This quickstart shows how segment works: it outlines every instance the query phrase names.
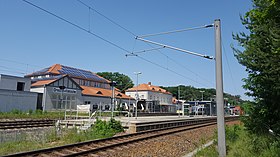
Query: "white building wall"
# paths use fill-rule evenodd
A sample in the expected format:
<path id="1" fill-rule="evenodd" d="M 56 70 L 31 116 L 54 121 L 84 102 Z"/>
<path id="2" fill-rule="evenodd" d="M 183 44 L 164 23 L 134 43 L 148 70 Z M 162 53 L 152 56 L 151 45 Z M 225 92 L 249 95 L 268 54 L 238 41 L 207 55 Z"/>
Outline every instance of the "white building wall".
<path id="1" fill-rule="evenodd" d="M 143 99 L 149 101 L 157 100 L 159 101 L 161 105 L 165 105 L 172 104 L 172 96 L 171 94 L 167 94 L 158 92 L 146 91 L 138 91 L 139 97 L 141 99 Z M 134 92 L 126 92 L 126 95 L 130 95 L 131 97 L 136 98 L 136 91 L 132 91 Z"/>
<path id="2" fill-rule="evenodd" d="M 44 93 L 43 98 L 42 102 L 43 100 L 43 109 L 46 110 L 55 110 L 55 106 L 59 104 L 53 104 L 52 100 L 53 95 L 58 95 L 58 96 L 60 100 L 61 93 L 59 92 L 54 92 L 54 88 L 58 88 L 56 87 L 54 87 L 46 86 L 44 90 L 45 90 Z M 75 94 L 71 93 L 64 93 L 66 92 L 62 93 L 62 95 L 63 97 L 68 96 L 75 96 L 76 98 L 75 105 L 70 109 L 76 109 L 76 105 L 83 104 L 81 94 L 81 90 L 76 90 L 76 93 Z"/>
<path id="3" fill-rule="evenodd" d="M 44 93 L 44 87 L 36 87 L 38 88 L 35 87 L 33 88 L 31 88 L 30 91 L 33 92 L 40 93 Z"/>
<path id="4" fill-rule="evenodd" d="M 1 74 L 0 77 L 0 89 L 15 90 L 17 90 L 17 82 L 23 82 L 25 84 L 24 87 L 24 91 L 30 91 L 31 81 L 31 79 L 30 78 L 26 78 L 14 76 L 5 75 Z"/>
<path id="5" fill-rule="evenodd" d="M 102 97 L 86 96 L 84 95 L 83 97 L 82 95 L 83 103 L 86 101 L 89 102 L 90 100 L 90 104 L 94 105 L 98 105 L 100 104 L 102 105 L 102 109 L 105 109 L 105 105 L 107 105 L 111 106 L 111 98 L 109 97 Z M 115 105 L 118 104 L 126 103 L 127 104 L 132 104 L 136 102 L 134 99 L 125 99 L 115 98 Z"/>
<path id="6" fill-rule="evenodd" d="M 23 91 L 19 91 L 11 90 L 0 89 L 0 112 L 8 112 L 14 109 L 21 110 L 21 111 L 36 110 L 37 98 L 37 93 Z"/>

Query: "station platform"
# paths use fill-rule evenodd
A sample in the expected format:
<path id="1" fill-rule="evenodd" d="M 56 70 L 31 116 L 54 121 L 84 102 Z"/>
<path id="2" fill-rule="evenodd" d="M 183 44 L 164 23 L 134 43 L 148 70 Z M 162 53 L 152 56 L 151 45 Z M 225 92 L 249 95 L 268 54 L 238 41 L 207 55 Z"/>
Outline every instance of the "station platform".
<path id="1" fill-rule="evenodd" d="M 134 117 L 115 117 L 113 118 L 119 121 L 120 121 L 127 133 L 131 133 L 155 129 L 164 128 L 181 125 L 184 125 L 188 123 L 193 120 L 200 119 L 210 119 L 217 118 L 214 116 L 200 116 L 202 115 L 192 117 L 179 115 L 181 116 L 156 116 Z M 95 117 L 94 119 L 76 119 L 64 120 L 60 121 L 60 125 L 67 127 L 78 127 L 82 128 L 83 126 L 87 126 L 83 128 L 85 129 L 91 126 L 96 121 Z M 98 117 L 99 119 L 108 121 L 112 118 L 110 117 Z"/>

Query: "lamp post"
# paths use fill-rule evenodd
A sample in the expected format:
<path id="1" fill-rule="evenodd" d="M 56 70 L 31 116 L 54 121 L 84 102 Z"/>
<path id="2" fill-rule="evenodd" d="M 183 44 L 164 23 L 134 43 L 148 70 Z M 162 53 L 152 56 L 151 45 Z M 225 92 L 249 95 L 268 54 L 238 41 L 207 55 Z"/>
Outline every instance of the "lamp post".
<path id="1" fill-rule="evenodd" d="M 137 76 L 136 85 L 137 83 L 136 88 L 136 108 L 135 115 L 135 119 L 137 119 L 137 107 L 139 98 L 138 89 L 138 76 L 143 73 L 139 72 L 135 72 L 133 73 Z"/>
<path id="2" fill-rule="evenodd" d="M 202 102 L 203 100 L 203 93 L 206 91 L 200 91 L 202 94 Z"/>
<path id="3" fill-rule="evenodd" d="M 66 87 L 64 86 L 59 86 L 59 88 L 61 91 L 60 104 L 61 105 L 60 108 L 62 107 L 63 101 L 63 92 Z M 65 113 L 64 118 L 66 121 L 66 103 L 65 105 L 64 109 L 65 107 Z M 60 111 L 59 112 L 60 114 Z"/>
<path id="4" fill-rule="evenodd" d="M 112 89 L 112 96 L 111 109 L 111 118 L 113 118 L 114 106 L 114 99 L 115 93 L 114 92 L 114 88 L 116 85 L 116 81 L 112 81 L 111 80 L 110 85 Z"/>

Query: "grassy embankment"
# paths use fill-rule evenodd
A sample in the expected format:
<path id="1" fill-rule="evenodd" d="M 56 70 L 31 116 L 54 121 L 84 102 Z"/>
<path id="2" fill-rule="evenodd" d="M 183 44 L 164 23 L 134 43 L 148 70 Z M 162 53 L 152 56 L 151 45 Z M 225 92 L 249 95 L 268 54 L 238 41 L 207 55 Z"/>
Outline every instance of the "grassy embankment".
<path id="1" fill-rule="evenodd" d="M 48 111 L 36 110 L 37 111 L 30 110 L 27 112 L 25 112 L 18 110 L 15 109 L 10 112 L 0 112 L 0 120 L 3 119 L 64 119 L 64 110 L 58 111 Z M 110 112 L 96 112 L 96 116 L 108 117 L 112 116 Z M 72 111 L 74 112 L 67 111 L 67 115 L 71 115 L 71 117 L 75 117 L 76 116 L 76 112 Z M 89 116 L 89 114 L 87 113 L 79 113 L 79 116 Z M 114 116 L 124 116 L 120 113 L 114 112 Z"/>
<path id="2" fill-rule="evenodd" d="M 80 142 L 89 140 L 105 138 L 111 137 L 117 133 L 122 132 L 124 131 L 122 127 L 120 122 L 113 119 L 112 118 L 109 122 L 98 120 L 97 121 L 92 128 L 86 131 L 80 131 L 78 134 L 77 129 L 73 129 L 63 130 L 61 134 L 62 135 L 58 135 L 56 131 L 54 130 L 48 134 L 46 139 L 44 140 L 26 140 L 17 142 L 13 142 L 1 143 L 0 146 L 0 156 L 2 155 L 15 153 L 23 151 L 27 151 L 45 148 L 51 147 L 68 144 Z"/>
<path id="3" fill-rule="evenodd" d="M 274 135 L 258 135 L 250 133 L 244 126 L 234 125 L 232 126 L 227 126 L 226 129 L 227 154 L 227 157 L 279 157 L 280 155 L 280 141 L 279 137 L 275 137 Z M 210 146 L 205 149 L 202 150 L 196 154 L 196 157 L 218 157 L 217 146 L 217 140 L 215 140 L 213 145 Z"/>

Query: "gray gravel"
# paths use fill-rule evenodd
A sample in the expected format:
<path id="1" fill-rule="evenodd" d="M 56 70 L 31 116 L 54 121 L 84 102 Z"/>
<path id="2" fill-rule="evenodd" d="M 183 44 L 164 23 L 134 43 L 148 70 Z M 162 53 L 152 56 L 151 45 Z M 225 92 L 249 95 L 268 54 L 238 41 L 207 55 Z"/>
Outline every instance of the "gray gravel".
<path id="1" fill-rule="evenodd" d="M 131 144 L 127 146 L 112 150 L 108 153 L 100 155 L 100 156 L 115 157 L 180 157 L 185 155 L 206 143 L 212 140 L 216 129 L 215 125 L 210 126 L 182 132 L 170 135 L 155 138 L 134 144 Z M 237 122 L 229 122 L 233 124 Z"/>

